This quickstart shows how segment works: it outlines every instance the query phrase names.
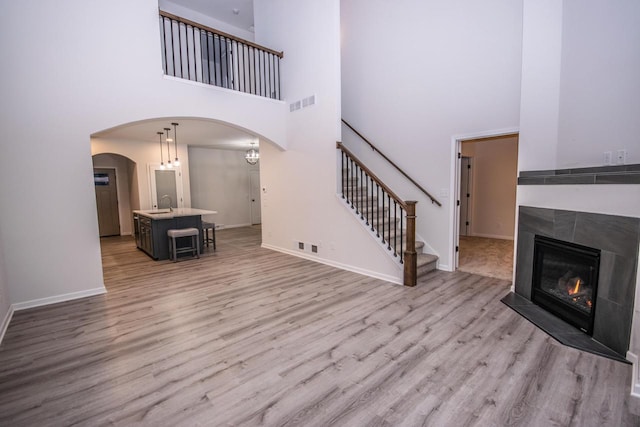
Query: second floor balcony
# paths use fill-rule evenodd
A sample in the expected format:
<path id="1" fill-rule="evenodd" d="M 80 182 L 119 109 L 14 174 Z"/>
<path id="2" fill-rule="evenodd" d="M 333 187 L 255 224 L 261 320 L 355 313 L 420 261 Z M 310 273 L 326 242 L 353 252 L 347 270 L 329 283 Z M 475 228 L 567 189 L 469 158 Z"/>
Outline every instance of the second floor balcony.
<path id="1" fill-rule="evenodd" d="M 159 18 L 163 68 L 166 75 L 177 77 L 278 100 L 282 100 L 280 80 L 280 60 L 283 56 L 283 52 L 278 52 L 254 43 L 160 10 Z"/>

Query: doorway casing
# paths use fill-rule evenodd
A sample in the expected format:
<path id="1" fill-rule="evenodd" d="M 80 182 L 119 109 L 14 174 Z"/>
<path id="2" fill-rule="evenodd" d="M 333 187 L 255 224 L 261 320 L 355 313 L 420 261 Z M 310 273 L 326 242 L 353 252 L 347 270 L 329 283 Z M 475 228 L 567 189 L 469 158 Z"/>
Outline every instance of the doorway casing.
<path id="1" fill-rule="evenodd" d="M 482 131 L 467 134 L 455 135 L 451 137 L 451 163 L 450 186 L 449 193 L 453 195 L 450 199 L 450 208 L 453 214 L 449 223 L 450 249 L 450 258 L 452 261 L 450 271 L 456 271 L 458 267 L 459 255 L 458 251 L 460 234 L 460 192 L 461 186 L 460 179 L 462 142 L 467 141 L 488 138 L 519 134 L 519 128 L 515 127 L 494 130 Z"/>

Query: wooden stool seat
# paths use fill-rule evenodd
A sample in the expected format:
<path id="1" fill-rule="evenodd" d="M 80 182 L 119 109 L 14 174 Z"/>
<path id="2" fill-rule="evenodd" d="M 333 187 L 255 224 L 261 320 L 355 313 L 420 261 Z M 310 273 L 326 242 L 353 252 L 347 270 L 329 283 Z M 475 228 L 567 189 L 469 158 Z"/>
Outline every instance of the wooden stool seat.
<path id="1" fill-rule="evenodd" d="M 185 228 L 183 229 L 171 229 L 167 231 L 167 235 L 169 238 L 169 254 L 173 261 L 177 263 L 177 254 L 182 253 L 190 252 L 196 255 L 198 259 L 200 255 L 200 237 L 199 239 L 200 231 L 196 228 Z M 191 239 L 191 245 L 187 247 L 177 247 L 177 238 L 190 237 Z"/>

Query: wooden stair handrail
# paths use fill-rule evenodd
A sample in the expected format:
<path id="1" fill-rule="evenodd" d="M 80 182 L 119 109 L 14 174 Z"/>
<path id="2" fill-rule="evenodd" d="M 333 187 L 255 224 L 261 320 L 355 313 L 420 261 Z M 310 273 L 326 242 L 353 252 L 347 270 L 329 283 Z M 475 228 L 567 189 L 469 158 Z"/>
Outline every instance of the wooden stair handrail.
<path id="1" fill-rule="evenodd" d="M 337 148 L 344 152 L 366 173 L 385 191 L 399 204 L 407 211 L 407 203 L 398 196 L 385 184 L 367 167 L 350 151 L 340 142 L 338 140 L 337 144 Z"/>
<path id="2" fill-rule="evenodd" d="M 343 119 L 341 119 L 344 124 L 348 127 L 358 136 L 370 146 L 372 150 L 376 152 L 381 156 L 412 183 L 430 199 L 432 203 L 436 204 L 438 207 L 443 205 L 436 199 L 426 190 L 406 173 L 382 152 L 378 148 L 346 121 Z"/>
<path id="3" fill-rule="evenodd" d="M 163 17 L 181 22 L 187 25 L 201 29 L 224 37 L 255 48 L 270 53 L 279 57 L 279 58 L 283 58 L 284 55 L 282 51 L 279 52 L 265 47 L 248 40 L 227 33 L 187 19 L 161 10 L 159 10 L 159 15 Z"/>

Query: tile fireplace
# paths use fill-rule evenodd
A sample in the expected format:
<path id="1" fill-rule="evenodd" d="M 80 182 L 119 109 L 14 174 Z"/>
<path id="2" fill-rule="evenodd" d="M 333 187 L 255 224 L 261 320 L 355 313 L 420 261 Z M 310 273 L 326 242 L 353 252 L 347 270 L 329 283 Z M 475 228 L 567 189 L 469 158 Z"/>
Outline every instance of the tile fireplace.
<path id="1" fill-rule="evenodd" d="M 524 206 L 520 206 L 518 214 L 518 236 L 514 287 L 516 292 L 505 297 L 504 302 L 565 344 L 624 361 L 629 348 L 634 305 L 638 251 L 640 240 L 640 218 Z"/>

